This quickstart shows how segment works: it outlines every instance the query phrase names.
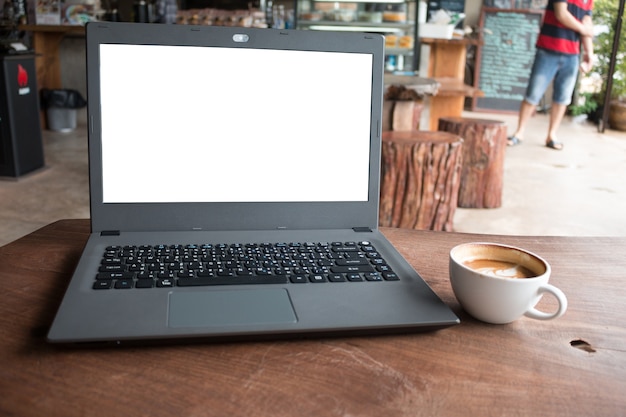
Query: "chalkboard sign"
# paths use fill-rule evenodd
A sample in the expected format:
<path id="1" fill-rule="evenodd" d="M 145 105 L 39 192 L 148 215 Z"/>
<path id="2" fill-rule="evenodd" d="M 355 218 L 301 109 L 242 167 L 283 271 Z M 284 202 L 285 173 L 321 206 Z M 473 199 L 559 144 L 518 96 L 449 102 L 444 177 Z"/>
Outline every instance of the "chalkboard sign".
<path id="1" fill-rule="evenodd" d="M 465 8 L 465 0 L 428 0 L 428 16 L 430 17 L 435 12 L 442 9 L 451 12 L 456 12 L 463 13 Z"/>
<path id="2" fill-rule="evenodd" d="M 539 12 L 520 10 L 489 9 L 484 8 L 482 13 L 480 26 L 483 30 L 483 43 L 478 48 L 476 58 L 477 67 L 476 69 L 475 86 L 484 93 L 483 97 L 473 98 L 473 110 L 493 110 L 507 112 L 517 112 L 524 97 L 535 53 L 535 45 L 543 15 Z"/>

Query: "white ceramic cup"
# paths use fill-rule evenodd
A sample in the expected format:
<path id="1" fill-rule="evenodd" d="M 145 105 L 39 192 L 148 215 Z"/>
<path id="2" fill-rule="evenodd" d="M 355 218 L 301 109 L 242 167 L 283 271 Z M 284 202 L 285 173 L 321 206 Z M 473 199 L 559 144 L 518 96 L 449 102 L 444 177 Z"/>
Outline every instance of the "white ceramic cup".
<path id="1" fill-rule="evenodd" d="M 450 252 L 449 267 L 450 279 L 454 293 L 464 310 L 477 319 L 488 323 L 503 324 L 512 322 L 523 316 L 541 320 L 548 320 L 557 318 L 564 314 L 567 308 L 567 298 L 561 290 L 548 283 L 551 272 L 550 265 L 537 255 L 519 248 L 494 243 L 475 242 L 457 245 Z M 532 272 L 528 278 L 510 278 L 509 269 L 497 271 L 473 269 L 465 263 L 480 259 L 502 261 L 521 266 Z M 556 312 L 550 313 L 539 311 L 535 307 L 544 293 L 549 293 L 557 299 L 559 306 Z"/>

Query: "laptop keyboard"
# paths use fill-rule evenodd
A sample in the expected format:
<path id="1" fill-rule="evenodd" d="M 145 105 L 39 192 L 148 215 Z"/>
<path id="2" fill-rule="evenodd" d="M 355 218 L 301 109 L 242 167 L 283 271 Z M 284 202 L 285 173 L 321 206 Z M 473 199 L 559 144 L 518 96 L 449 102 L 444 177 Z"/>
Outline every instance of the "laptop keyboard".
<path id="1" fill-rule="evenodd" d="M 233 244 L 110 246 L 105 250 L 93 289 L 159 288 L 222 285 L 255 284 L 287 284 L 386 281 L 400 280 L 370 242 L 363 242 Z"/>

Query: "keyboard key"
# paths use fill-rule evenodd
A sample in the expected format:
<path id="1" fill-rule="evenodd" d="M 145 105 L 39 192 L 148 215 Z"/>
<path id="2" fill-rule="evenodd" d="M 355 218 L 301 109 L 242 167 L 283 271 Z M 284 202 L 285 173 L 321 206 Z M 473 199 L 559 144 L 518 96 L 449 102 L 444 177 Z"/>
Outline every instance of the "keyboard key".
<path id="1" fill-rule="evenodd" d="M 120 280 L 117 280 L 114 285 L 115 289 L 128 289 L 133 288 L 133 280 L 131 279 L 124 279 Z"/>
<path id="2" fill-rule="evenodd" d="M 112 288 L 112 285 L 113 281 L 111 280 L 99 280 L 95 282 L 93 286 L 93 289 L 99 290 L 100 289 L 108 289 Z"/>
<path id="3" fill-rule="evenodd" d="M 333 246 L 332 249 L 335 252 L 358 252 L 359 250 L 359 248 L 355 246 L 351 246 L 343 245 L 341 246 Z"/>
<path id="4" fill-rule="evenodd" d="M 383 281 L 383 279 L 382 274 L 381 274 L 377 272 L 371 272 L 369 273 L 365 273 L 364 276 L 367 281 Z"/>
<path id="5" fill-rule="evenodd" d="M 327 282 L 326 277 L 323 275 L 319 275 L 310 275 L 309 278 L 310 282 L 314 283 L 318 283 Z"/>
<path id="6" fill-rule="evenodd" d="M 383 273 L 383 278 L 388 281 L 395 281 L 400 280 L 399 276 L 393 272 L 387 272 Z"/>
<path id="7" fill-rule="evenodd" d="M 98 280 L 115 279 L 132 279 L 134 274 L 131 272 L 101 272 L 96 275 L 96 279 Z"/>
<path id="8" fill-rule="evenodd" d="M 338 274 L 334 273 L 336 274 L 328 274 L 327 277 L 328 281 L 331 282 L 345 282 L 346 280 L 345 276 L 342 274 Z"/>
<path id="9" fill-rule="evenodd" d="M 125 271 L 125 267 L 122 265 L 101 265 L 99 268 L 99 272 L 121 272 Z"/>
<path id="10" fill-rule="evenodd" d="M 347 273 L 346 276 L 347 280 L 351 282 L 358 282 L 363 281 L 363 279 L 359 273 Z"/>
<path id="11" fill-rule="evenodd" d="M 342 266 L 357 265 L 369 265 L 369 261 L 367 259 L 363 258 L 359 258 L 355 259 L 340 259 L 336 261 L 336 265 Z"/>
<path id="12" fill-rule="evenodd" d="M 334 273 L 343 273 L 366 272 L 375 272 L 375 268 L 368 264 L 367 265 L 345 266 L 339 266 L 331 267 L 331 271 Z"/>
<path id="13" fill-rule="evenodd" d="M 307 283 L 308 281 L 305 275 L 291 275 L 289 278 L 291 283 Z"/>
<path id="14" fill-rule="evenodd" d="M 152 279 L 138 279 L 136 283 L 135 288 L 153 288 L 154 286 L 154 280 Z"/>
<path id="15" fill-rule="evenodd" d="M 174 280 L 169 278 L 165 278 L 163 279 L 158 279 L 156 282 L 156 286 L 160 288 L 167 287 L 174 287 Z"/>

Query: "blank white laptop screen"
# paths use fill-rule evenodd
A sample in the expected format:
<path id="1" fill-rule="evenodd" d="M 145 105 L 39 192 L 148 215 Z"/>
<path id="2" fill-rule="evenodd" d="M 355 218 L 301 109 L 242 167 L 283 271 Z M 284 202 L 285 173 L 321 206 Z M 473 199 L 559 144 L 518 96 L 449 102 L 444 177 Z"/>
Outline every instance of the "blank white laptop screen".
<path id="1" fill-rule="evenodd" d="M 100 46 L 101 122 L 104 203 L 235 202 L 327 202 L 368 200 L 371 112 L 372 56 L 368 54 L 180 46 L 104 44 Z"/>

